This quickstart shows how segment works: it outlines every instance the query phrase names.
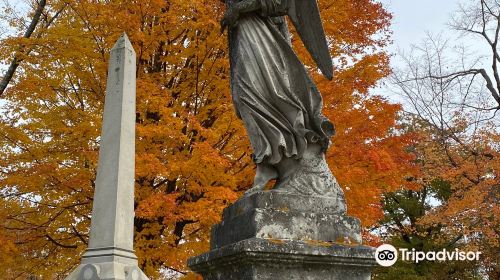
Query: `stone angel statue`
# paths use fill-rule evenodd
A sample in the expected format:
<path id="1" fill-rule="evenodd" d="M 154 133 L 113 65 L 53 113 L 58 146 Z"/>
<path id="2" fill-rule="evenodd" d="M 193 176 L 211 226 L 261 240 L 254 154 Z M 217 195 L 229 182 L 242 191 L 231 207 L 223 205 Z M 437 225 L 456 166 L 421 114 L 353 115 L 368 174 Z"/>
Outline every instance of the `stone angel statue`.
<path id="1" fill-rule="evenodd" d="M 226 0 L 227 10 L 221 22 L 222 30 L 229 29 L 229 41 L 231 72 L 231 89 L 235 110 L 244 123 L 253 149 L 253 159 L 257 166 L 253 186 L 246 195 L 262 190 L 270 180 L 277 179 L 274 190 L 291 193 L 337 197 L 345 205 L 342 191 L 328 168 L 324 156 L 334 132 L 334 126 L 322 113 L 322 98 L 316 86 L 292 48 L 287 23 L 285 16 L 289 18 L 297 30 L 300 37 L 321 71 L 328 79 L 332 79 L 333 67 L 316 0 Z"/>

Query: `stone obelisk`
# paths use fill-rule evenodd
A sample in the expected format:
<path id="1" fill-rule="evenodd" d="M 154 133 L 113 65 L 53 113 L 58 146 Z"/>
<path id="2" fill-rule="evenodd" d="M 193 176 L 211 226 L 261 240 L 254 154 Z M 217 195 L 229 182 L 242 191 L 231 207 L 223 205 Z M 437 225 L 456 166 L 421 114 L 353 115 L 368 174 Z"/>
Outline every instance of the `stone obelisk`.
<path id="1" fill-rule="evenodd" d="M 88 248 L 82 258 L 81 265 L 72 273 L 68 276 L 67 280 L 77 279 L 82 280 L 118 279 L 143 280 L 148 279 L 138 266 L 137 258 L 133 250 L 134 218 L 135 131 L 136 101 L 136 55 L 128 38 L 124 32 L 115 44 L 110 53 L 102 132 L 97 175 L 95 187 L 89 244 Z"/>

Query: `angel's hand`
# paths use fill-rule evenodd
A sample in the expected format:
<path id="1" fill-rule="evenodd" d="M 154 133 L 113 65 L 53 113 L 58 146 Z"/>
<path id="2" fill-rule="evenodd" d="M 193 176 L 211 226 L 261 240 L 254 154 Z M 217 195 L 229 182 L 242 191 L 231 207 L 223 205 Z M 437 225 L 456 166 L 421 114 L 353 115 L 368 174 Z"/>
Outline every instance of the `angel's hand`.
<path id="1" fill-rule="evenodd" d="M 239 18 L 240 16 L 240 12 L 236 5 L 234 5 L 227 9 L 225 14 L 222 20 L 221 21 L 221 33 L 224 33 L 225 29 L 228 28 L 232 28 L 236 26 Z"/>

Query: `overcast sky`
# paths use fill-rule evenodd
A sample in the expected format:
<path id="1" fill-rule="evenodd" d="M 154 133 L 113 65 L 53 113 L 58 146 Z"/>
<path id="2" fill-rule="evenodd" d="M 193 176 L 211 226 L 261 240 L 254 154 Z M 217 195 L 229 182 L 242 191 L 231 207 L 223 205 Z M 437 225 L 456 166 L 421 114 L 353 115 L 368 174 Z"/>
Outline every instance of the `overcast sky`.
<path id="1" fill-rule="evenodd" d="M 408 49 L 412 44 L 416 44 L 422 40 L 425 36 L 426 32 L 438 33 L 448 30 L 446 25 L 449 20 L 450 16 L 457 8 L 460 1 L 456 0 L 380 0 L 384 5 L 393 15 L 393 20 L 392 27 L 394 44 L 390 48 L 390 52 L 395 52 L 398 48 L 403 49 Z"/>
<path id="2" fill-rule="evenodd" d="M 391 60 L 391 65 L 394 67 L 401 66 L 401 61 L 397 54 L 399 51 L 407 53 L 410 51 L 412 45 L 419 45 L 426 37 L 428 33 L 435 35 L 441 34 L 443 37 L 451 40 L 451 44 L 459 45 L 463 45 L 480 53 L 484 48 L 483 42 L 470 36 L 465 36 L 459 37 L 457 32 L 451 31 L 448 25 L 451 16 L 465 0 L 378 0 L 384 4 L 386 9 L 392 13 L 393 19 L 391 29 L 393 32 L 393 44 L 389 46 L 388 51 L 394 55 Z M 389 91 L 386 87 L 383 80 L 378 87 L 370 92 L 387 97 L 390 101 L 405 104 L 405 101 L 399 96 Z"/>

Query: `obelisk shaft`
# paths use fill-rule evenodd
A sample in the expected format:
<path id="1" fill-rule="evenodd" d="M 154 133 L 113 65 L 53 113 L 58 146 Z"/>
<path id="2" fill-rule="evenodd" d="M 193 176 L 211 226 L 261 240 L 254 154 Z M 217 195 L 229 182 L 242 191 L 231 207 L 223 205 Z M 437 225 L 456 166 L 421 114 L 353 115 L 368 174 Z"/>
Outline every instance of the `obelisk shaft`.
<path id="1" fill-rule="evenodd" d="M 134 227 L 135 137 L 136 95 L 136 56 L 132 46 L 124 33 L 118 40 L 112 49 L 110 54 L 102 131 L 100 143 L 98 167 L 94 196 L 89 245 L 87 250 L 82 257 L 82 264 L 65 279 L 69 280 L 144 280 L 148 279 L 138 266 L 137 258 L 133 250 Z"/>
<path id="2" fill-rule="evenodd" d="M 113 247 L 128 250 L 133 250 L 134 192 L 135 148 L 136 82 L 136 55 L 128 39 L 123 34 L 111 51 L 109 63 L 104 113 L 101 141 L 92 215 L 89 248 L 96 248 Z"/>

